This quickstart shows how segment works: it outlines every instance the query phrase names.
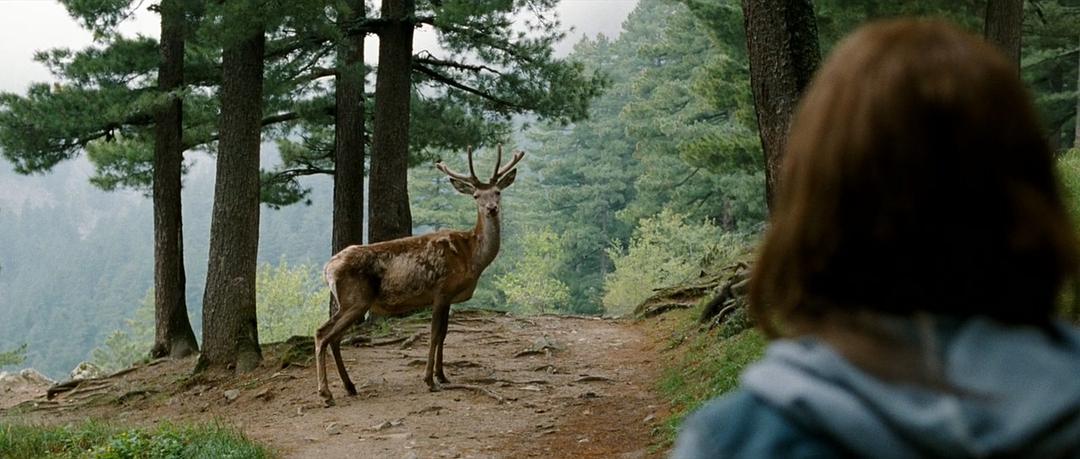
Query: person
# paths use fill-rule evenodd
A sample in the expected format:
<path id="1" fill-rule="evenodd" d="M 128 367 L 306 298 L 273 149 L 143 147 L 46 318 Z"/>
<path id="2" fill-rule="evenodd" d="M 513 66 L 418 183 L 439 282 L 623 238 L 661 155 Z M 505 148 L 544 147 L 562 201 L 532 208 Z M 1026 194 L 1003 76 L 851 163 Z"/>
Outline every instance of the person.
<path id="1" fill-rule="evenodd" d="M 792 120 L 779 192 L 752 274 L 749 309 L 758 327 L 773 339 L 762 359 L 745 370 L 735 391 L 705 406 L 685 421 L 671 456 L 678 459 L 726 457 L 872 457 L 877 458 L 1080 457 L 1080 331 L 1055 317 L 1063 297 L 1077 281 L 1078 261 L 1076 234 L 1066 210 L 1050 152 L 1030 98 L 1018 76 L 1016 66 L 980 38 L 941 21 L 895 19 L 863 26 L 839 44 L 808 88 Z"/>

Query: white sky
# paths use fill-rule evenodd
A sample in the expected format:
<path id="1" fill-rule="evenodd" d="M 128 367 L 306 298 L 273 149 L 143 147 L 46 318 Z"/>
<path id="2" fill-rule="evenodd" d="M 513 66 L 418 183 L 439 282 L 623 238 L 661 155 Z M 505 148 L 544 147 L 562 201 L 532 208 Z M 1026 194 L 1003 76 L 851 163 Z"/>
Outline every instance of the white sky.
<path id="1" fill-rule="evenodd" d="M 45 67 L 33 61 L 35 51 L 61 47 L 80 49 L 92 43 L 91 34 L 80 27 L 55 0 L 0 0 L 0 91 L 23 93 L 32 81 L 52 81 Z M 622 23 L 636 4 L 638 0 L 563 0 L 557 8 L 564 27 L 573 27 L 573 32 L 555 49 L 559 55 L 566 54 L 583 35 L 592 37 L 599 33 L 612 37 L 619 33 Z M 120 30 L 127 35 L 143 34 L 156 37 L 159 29 L 158 16 L 146 10 L 149 5 L 156 4 L 156 0 L 146 0 L 132 19 L 125 23 Z M 435 49 L 436 39 L 432 31 L 420 29 L 414 39 L 414 49 Z M 367 39 L 365 56 L 372 60 L 377 56 L 377 39 Z"/>

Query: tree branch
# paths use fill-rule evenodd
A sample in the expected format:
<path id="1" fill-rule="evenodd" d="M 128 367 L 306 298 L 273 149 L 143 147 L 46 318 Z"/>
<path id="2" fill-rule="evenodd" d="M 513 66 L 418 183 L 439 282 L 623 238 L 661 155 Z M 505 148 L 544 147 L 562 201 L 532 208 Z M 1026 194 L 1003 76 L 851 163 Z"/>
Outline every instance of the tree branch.
<path id="1" fill-rule="evenodd" d="M 425 50 L 423 53 L 426 53 L 426 57 L 422 57 L 422 53 L 414 57 L 414 62 L 428 65 L 444 67 L 449 67 L 461 70 L 466 70 L 476 72 L 487 71 L 495 74 L 502 75 L 502 72 L 486 65 L 474 65 L 440 59 L 436 58 Z"/>
<path id="2" fill-rule="evenodd" d="M 502 99 L 478 89 L 463 84 L 449 77 L 424 66 L 414 62 L 413 69 L 427 76 L 433 80 L 454 88 L 473 94 L 505 108 L 520 109 L 524 110 L 526 107 Z"/>

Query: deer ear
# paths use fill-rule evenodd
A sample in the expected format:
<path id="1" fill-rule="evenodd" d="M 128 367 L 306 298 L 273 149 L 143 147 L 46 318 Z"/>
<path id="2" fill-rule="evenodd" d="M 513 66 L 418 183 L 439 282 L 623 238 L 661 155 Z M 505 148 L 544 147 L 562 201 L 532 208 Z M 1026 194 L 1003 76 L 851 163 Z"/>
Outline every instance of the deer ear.
<path id="1" fill-rule="evenodd" d="M 505 189 L 511 185 L 514 181 L 516 177 L 516 173 L 517 169 L 515 168 L 510 171 L 501 177 L 499 179 L 496 185 L 499 189 Z"/>
<path id="2" fill-rule="evenodd" d="M 451 177 L 449 179 L 453 187 L 460 193 L 465 194 L 472 195 L 475 191 L 475 187 L 471 184 L 467 182 Z"/>

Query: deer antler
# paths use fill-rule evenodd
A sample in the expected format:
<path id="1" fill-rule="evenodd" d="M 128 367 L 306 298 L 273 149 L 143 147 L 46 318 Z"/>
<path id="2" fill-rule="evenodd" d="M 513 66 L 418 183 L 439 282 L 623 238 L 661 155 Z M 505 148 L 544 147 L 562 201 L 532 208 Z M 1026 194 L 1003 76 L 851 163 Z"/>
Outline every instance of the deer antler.
<path id="1" fill-rule="evenodd" d="M 470 177 L 453 171 L 441 161 L 437 162 L 436 167 L 445 174 L 453 178 L 467 182 L 476 185 L 482 184 L 475 174 L 473 162 L 473 151 L 471 146 L 467 146 L 467 152 L 469 165 Z"/>
<path id="2" fill-rule="evenodd" d="M 515 151 L 511 162 L 500 168 L 502 157 L 502 143 L 497 146 L 497 157 L 494 170 L 489 183 L 484 183 L 476 176 L 473 158 L 473 150 L 471 146 L 467 147 L 467 151 L 470 175 L 461 174 L 452 170 L 444 163 L 441 160 L 436 163 L 436 168 L 450 177 L 470 183 L 475 186 L 486 185 L 493 185 L 503 176 L 507 173 L 524 157 L 524 151 Z"/>
<path id="3" fill-rule="evenodd" d="M 496 183 L 497 180 L 500 175 L 499 170 L 502 157 L 502 144 L 500 143 L 497 147 L 497 157 L 492 175 L 489 182 L 492 184 Z"/>
<path id="4" fill-rule="evenodd" d="M 498 167 L 498 163 L 496 166 L 497 171 L 495 177 L 500 177 L 501 177 L 510 171 L 523 157 L 525 152 L 519 150 L 514 152 L 511 162 L 506 165 L 500 169 Z M 495 181 L 494 177 L 492 180 L 493 184 Z M 500 150 L 500 158 L 501 156 L 501 148 Z"/>

